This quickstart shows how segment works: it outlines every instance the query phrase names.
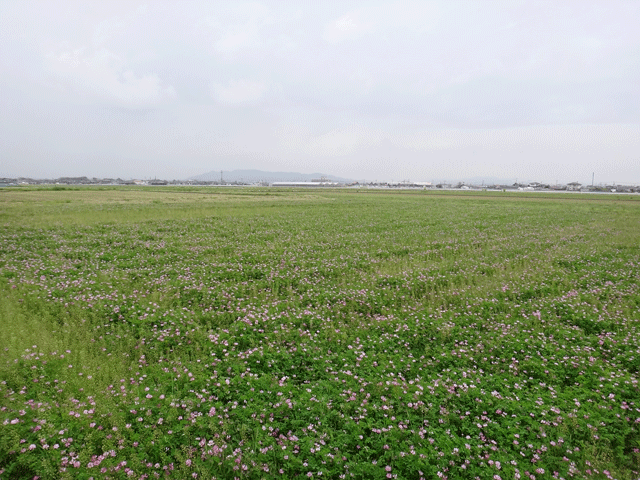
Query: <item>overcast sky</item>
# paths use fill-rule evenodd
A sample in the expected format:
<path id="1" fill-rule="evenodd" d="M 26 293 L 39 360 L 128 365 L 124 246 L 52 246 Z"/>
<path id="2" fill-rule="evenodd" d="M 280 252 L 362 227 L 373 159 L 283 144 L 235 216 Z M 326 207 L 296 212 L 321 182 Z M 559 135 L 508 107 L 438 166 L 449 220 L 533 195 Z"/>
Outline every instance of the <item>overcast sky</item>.
<path id="1" fill-rule="evenodd" d="M 76 1 L 38 2 L 2 0 L 0 4 L 0 176 L 45 178 L 68 176 L 181 179 L 215 170 L 252 169 L 330 174 L 354 179 L 426 181 L 491 176 L 507 179 L 590 183 L 594 172 L 596 181 L 640 184 L 640 1 L 538 0 L 302 2 L 185 1 L 159 2 Z"/>

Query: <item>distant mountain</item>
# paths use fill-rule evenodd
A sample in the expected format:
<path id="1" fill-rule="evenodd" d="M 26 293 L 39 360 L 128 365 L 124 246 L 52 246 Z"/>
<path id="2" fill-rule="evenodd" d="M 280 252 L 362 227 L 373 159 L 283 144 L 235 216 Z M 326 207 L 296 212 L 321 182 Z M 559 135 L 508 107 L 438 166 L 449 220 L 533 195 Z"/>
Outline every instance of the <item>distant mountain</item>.
<path id="1" fill-rule="evenodd" d="M 294 172 L 270 172 L 258 170 L 235 170 L 231 171 L 222 171 L 222 180 L 226 183 L 242 182 L 246 183 L 267 182 L 279 182 L 308 181 L 317 180 L 323 178 L 331 182 L 346 183 L 350 183 L 354 180 L 337 177 L 332 175 L 318 173 L 306 174 Z M 189 180 L 220 182 L 221 178 L 221 171 L 212 171 L 189 178 Z"/>

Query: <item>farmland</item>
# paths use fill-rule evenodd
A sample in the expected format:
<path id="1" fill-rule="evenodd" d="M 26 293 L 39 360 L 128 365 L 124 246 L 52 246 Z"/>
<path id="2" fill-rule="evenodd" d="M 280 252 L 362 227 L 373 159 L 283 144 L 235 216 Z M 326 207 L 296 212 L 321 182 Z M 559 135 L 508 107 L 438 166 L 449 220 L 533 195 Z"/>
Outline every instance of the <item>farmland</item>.
<path id="1" fill-rule="evenodd" d="M 640 474 L 640 196 L 483 193 L 453 194 L 417 191 L 137 188 L 0 189 L 0 478 L 300 478 L 490 478 L 499 479 L 594 478 L 637 479 Z"/>

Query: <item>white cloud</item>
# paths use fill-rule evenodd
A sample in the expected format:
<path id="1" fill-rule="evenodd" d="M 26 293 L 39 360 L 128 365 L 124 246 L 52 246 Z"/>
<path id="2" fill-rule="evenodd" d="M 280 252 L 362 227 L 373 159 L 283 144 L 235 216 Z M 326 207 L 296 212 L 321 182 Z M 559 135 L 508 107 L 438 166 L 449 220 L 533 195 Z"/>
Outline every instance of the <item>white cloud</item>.
<path id="1" fill-rule="evenodd" d="M 441 20 L 440 8 L 435 2 L 424 2 L 405 1 L 401 2 L 371 2 L 365 7 L 350 11 L 324 25 L 323 40 L 329 43 L 337 43 L 361 38 L 374 32 L 379 33 L 385 38 L 402 36 L 413 37 L 434 31 Z"/>
<path id="2" fill-rule="evenodd" d="M 118 19 L 112 20 L 102 20 L 95 28 L 92 37 L 92 42 L 95 47 L 99 47 L 102 46 L 115 36 L 122 35 L 126 26 L 124 21 Z"/>
<path id="3" fill-rule="evenodd" d="M 206 18 L 204 22 L 213 30 L 214 36 L 213 47 L 217 53 L 225 55 L 233 55 L 243 50 L 261 49 L 267 39 L 264 30 L 273 23 L 267 8 L 257 3 L 248 3 L 244 4 L 231 4 L 227 6 L 231 9 L 216 16 Z M 223 22 L 219 18 L 225 18 L 228 22 Z"/>
<path id="4" fill-rule="evenodd" d="M 211 86 L 211 93 L 213 98 L 220 103 L 229 105 L 253 103 L 261 99 L 268 87 L 263 83 L 242 79 L 240 80 L 231 80 L 225 85 L 214 83 Z"/>
<path id="5" fill-rule="evenodd" d="M 106 48 L 90 51 L 85 47 L 63 50 L 56 53 L 50 52 L 46 59 L 46 67 L 61 83 L 67 89 L 74 91 L 84 96 L 96 96 L 108 101 L 115 102 L 125 107 L 134 108 L 146 107 L 176 98 L 176 93 L 172 86 L 165 85 L 157 75 L 152 73 L 147 73 L 140 75 L 127 68 L 121 57 Z"/>
<path id="6" fill-rule="evenodd" d="M 338 43 L 347 40 L 361 37 L 373 30 L 375 24 L 372 20 L 367 20 L 361 11 L 352 11 L 329 23 L 324 29 L 323 38 L 327 43 Z"/>
<path id="7" fill-rule="evenodd" d="M 530 152 L 543 151 L 567 154 L 592 152 L 606 147 L 612 152 L 631 150 L 640 145 L 640 126 L 631 124 L 574 124 L 561 126 L 553 125 L 540 125 L 504 128 L 480 129 L 435 129 L 419 130 L 394 137 L 394 143 L 410 150 L 426 152 L 439 151 L 453 151 L 468 148 L 474 148 L 509 152 L 522 151 Z"/>
<path id="8" fill-rule="evenodd" d="M 308 142 L 306 148 L 308 155 L 319 157 L 327 156 L 334 157 L 343 157 L 354 153 L 364 148 L 373 146 L 379 143 L 383 137 L 383 133 L 375 129 L 368 128 L 358 124 L 352 124 L 343 126 L 311 138 Z"/>
<path id="9" fill-rule="evenodd" d="M 217 40 L 214 43 L 214 48 L 218 53 L 227 54 L 232 54 L 244 48 L 248 48 L 257 45 L 257 36 L 255 30 L 249 25 L 242 26 L 238 25 L 227 28 L 229 29 Z"/>

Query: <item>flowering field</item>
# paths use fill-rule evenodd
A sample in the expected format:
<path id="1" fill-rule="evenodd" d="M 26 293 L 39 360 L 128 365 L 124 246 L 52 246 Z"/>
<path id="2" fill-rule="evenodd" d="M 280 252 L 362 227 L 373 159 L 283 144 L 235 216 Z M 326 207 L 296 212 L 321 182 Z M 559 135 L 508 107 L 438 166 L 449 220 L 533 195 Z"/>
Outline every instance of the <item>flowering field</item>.
<path id="1" fill-rule="evenodd" d="M 0 196 L 0 478 L 175 478 L 226 479 L 297 478 L 500 479 L 595 478 L 637 479 L 640 475 L 640 200 L 637 196 L 472 194 L 456 195 L 427 192 L 370 192 L 353 190 L 193 189 L 5 189 Z"/>

